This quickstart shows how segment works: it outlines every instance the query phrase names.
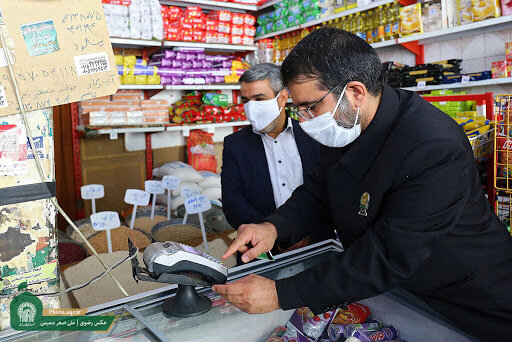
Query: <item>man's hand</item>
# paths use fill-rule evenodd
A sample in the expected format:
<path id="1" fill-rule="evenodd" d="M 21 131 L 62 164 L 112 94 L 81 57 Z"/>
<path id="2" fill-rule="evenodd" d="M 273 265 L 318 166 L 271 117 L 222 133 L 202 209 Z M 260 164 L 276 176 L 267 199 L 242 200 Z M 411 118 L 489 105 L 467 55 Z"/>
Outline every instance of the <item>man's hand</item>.
<path id="1" fill-rule="evenodd" d="M 243 254 L 242 257 L 242 261 L 246 263 L 254 259 L 263 253 L 270 251 L 274 245 L 277 235 L 277 231 L 274 225 L 268 221 L 260 224 L 249 224 L 240 226 L 238 230 L 236 238 L 223 256 L 222 259 L 226 260 L 237 251 Z M 254 247 L 250 249 L 247 245 L 249 242 Z"/>
<path id="2" fill-rule="evenodd" d="M 246 277 L 229 284 L 223 285 L 214 285 L 212 289 L 238 308 L 247 313 L 256 314 L 271 312 L 280 308 L 275 282 L 266 278 L 252 274 Z"/>

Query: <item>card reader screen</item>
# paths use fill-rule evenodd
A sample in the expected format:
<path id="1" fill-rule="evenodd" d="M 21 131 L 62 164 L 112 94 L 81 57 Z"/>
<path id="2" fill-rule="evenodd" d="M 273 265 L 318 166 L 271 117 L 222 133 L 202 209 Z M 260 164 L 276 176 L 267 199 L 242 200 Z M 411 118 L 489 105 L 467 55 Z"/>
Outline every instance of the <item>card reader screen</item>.
<path id="1" fill-rule="evenodd" d="M 183 245 L 181 245 L 181 248 L 185 251 L 198 255 L 202 255 L 194 248 L 189 246 Z"/>

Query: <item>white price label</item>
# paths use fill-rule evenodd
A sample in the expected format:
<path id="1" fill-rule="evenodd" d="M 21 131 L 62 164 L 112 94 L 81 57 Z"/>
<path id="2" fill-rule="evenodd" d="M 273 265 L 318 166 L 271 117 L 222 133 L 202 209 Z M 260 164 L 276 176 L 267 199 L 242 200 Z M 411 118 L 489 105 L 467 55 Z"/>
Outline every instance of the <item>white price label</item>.
<path id="1" fill-rule="evenodd" d="M 108 135 L 110 136 L 110 140 L 117 140 L 118 138 L 118 133 L 116 132 L 112 132 Z"/>
<path id="2" fill-rule="evenodd" d="M 90 216 L 92 226 L 94 230 L 99 231 L 113 229 L 117 228 L 121 225 L 119 216 L 117 212 L 109 211 L 105 211 L 94 214 Z"/>
<path id="3" fill-rule="evenodd" d="M 199 191 L 197 189 L 193 189 L 188 187 L 182 187 L 181 192 L 181 196 L 185 199 L 187 199 L 196 195 L 199 195 Z"/>
<path id="4" fill-rule="evenodd" d="M 468 75 L 463 75 L 461 79 L 461 83 L 466 84 L 468 84 L 470 81 L 470 76 Z"/>
<path id="5" fill-rule="evenodd" d="M 180 182 L 180 178 L 173 176 L 164 176 L 162 182 L 165 188 L 169 190 L 177 190 L 179 187 Z"/>
<path id="6" fill-rule="evenodd" d="M 80 76 L 98 73 L 108 71 L 110 70 L 110 67 L 107 54 L 106 52 L 99 52 L 101 53 L 96 53 L 85 55 L 78 56 L 74 56 L 75 66 L 76 66 L 77 74 Z"/>
<path id="7" fill-rule="evenodd" d="M 99 184 L 92 184 L 90 185 L 82 186 L 81 189 L 81 195 L 82 199 L 88 199 L 86 200 L 92 199 L 96 199 L 103 198 L 104 196 L 104 186 Z"/>
<path id="8" fill-rule="evenodd" d="M 144 191 L 135 189 L 128 189 L 126 192 L 124 200 L 127 203 L 133 205 L 142 206 L 146 206 L 149 204 L 150 198 L 150 194 Z"/>
<path id="9" fill-rule="evenodd" d="M 163 186 L 163 183 L 159 181 L 149 180 L 151 181 L 145 181 L 145 191 L 151 194 L 161 194 L 165 193 L 165 190 Z"/>
<path id="10" fill-rule="evenodd" d="M 186 212 L 189 214 L 194 214 L 201 213 L 207 211 L 212 208 L 211 207 L 211 203 L 208 197 L 204 195 L 197 195 L 189 198 L 185 200 L 185 204 Z"/>
<path id="11" fill-rule="evenodd" d="M 421 81 L 417 82 L 417 87 L 421 89 L 426 88 L 426 81 Z"/>

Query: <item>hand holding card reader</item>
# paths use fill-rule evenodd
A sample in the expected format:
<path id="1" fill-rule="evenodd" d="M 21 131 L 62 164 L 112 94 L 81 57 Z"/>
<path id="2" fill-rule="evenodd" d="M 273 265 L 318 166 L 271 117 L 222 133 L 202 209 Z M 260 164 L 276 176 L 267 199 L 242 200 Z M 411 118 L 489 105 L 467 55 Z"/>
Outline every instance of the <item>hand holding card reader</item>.
<path id="1" fill-rule="evenodd" d="M 226 283 L 228 272 L 227 268 L 219 261 L 208 254 L 196 248 L 175 242 L 168 241 L 163 243 L 156 242 L 147 247 L 142 255 L 146 268 L 140 267 L 137 258 L 132 259 L 132 266 L 133 276 L 136 281 L 141 280 L 174 284 L 178 284 L 178 289 L 176 295 L 166 300 L 162 306 L 163 313 L 170 317 L 189 317 L 199 315 L 208 311 L 212 304 L 209 298 L 198 294 L 195 289 L 196 286 L 208 287 L 217 284 Z M 137 250 L 129 239 L 130 256 Z"/>

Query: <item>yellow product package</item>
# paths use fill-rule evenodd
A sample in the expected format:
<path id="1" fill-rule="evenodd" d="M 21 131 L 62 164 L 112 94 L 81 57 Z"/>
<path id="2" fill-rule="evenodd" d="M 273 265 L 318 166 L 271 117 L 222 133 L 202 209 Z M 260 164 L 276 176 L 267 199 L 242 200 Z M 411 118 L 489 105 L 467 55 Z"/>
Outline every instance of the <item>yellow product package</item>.
<path id="1" fill-rule="evenodd" d="M 474 21 L 479 21 L 491 18 L 499 17 L 501 13 L 499 0 L 472 0 L 471 2 L 472 6 L 473 18 Z"/>
<path id="2" fill-rule="evenodd" d="M 423 31 L 422 27 L 421 14 L 421 3 L 411 5 L 400 8 L 400 20 L 401 30 L 402 36 L 410 35 L 416 33 L 422 33 Z"/>
<path id="3" fill-rule="evenodd" d="M 472 4 L 472 0 L 457 0 L 457 12 L 458 24 L 461 25 L 469 23 L 471 23 L 474 21 L 473 16 Z"/>

